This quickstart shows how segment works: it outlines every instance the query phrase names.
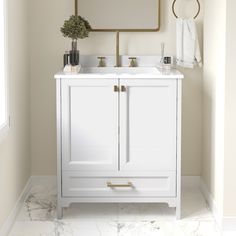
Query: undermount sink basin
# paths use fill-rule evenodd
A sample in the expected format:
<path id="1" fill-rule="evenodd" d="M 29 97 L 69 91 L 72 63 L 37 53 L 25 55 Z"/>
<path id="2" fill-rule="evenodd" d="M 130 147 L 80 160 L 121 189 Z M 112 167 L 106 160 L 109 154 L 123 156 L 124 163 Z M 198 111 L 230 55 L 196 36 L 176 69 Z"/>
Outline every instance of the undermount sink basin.
<path id="1" fill-rule="evenodd" d="M 79 73 L 91 74 L 160 74 L 159 70 L 157 68 L 153 67 L 82 67 Z"/>

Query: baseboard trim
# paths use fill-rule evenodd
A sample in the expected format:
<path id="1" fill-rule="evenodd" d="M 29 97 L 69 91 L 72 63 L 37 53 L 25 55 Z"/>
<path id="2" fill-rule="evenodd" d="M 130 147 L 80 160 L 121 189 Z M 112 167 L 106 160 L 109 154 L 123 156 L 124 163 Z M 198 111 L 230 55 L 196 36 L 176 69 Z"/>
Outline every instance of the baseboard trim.
<path id="1" fill-rule="evenodd" d="M 208 203 L 214 217 L 218 225 L 222 232 L 232 231 L 236 231 L 236 217 L 226 217 L 222 215 L 217 207 L 215 200 L 212 195 L 209 191 L 203 179 L 201 177 L 200 179 L 200 189 L 204 197 Z"/>
<path id="2" fill-rule="evenodd" d="M 220 228 L 221 230 L 222 228 L 222 218 L 220 213 L 217 207 L 215 200 L 212 195 L 209 191 L 207 186 L 202 178 L 200 178 L 200 189 L 210 208 L 215 219 L 215 220 Z"/>
<path id="3" fill-rule="evenodd" d="M 54 175 L 37 176 L 35 175 L 36 176 L 31 176 L 31 183 L 32 185 L 41 184 L 51 183 L 55 184 L 57 180 L 57 177 Z M 192 187 L 197 188 L 195 187 L 200 187 L 200 180 L 201 180 L 200 176 L 183 176 L 182 175 L 181 180 L 182 187 Z"/>
<path id="4" fill-rule="evenodd" d="M 14 223 L 19 212 L 21 208 L 24 203 L 24 202 L 28 196 L 30 189 L 32 185 L 31 184 L 31 177 L 30 177 L 27 182 L 15 205 L 11 212 L 10 213 L 8 217 L 0 229 L 0 236 L 7 236 L 9 233 Z"/>

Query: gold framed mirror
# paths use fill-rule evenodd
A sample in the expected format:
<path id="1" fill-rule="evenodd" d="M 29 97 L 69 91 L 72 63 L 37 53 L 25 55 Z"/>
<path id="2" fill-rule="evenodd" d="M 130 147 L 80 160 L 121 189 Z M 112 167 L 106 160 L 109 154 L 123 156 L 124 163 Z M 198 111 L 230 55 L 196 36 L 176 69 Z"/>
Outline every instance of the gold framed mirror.
<path id="1" fill-rule="evenodd" d="M 75 0 L 75 13 L 77 13 L 81 16 L 88 20 L 91 25 L 92 29 L 91 31 L 100 32 L 112 32 L 116 31 L 123 32 L 152 32 L 159 31 L 160 27 L 160 0 Z"/>

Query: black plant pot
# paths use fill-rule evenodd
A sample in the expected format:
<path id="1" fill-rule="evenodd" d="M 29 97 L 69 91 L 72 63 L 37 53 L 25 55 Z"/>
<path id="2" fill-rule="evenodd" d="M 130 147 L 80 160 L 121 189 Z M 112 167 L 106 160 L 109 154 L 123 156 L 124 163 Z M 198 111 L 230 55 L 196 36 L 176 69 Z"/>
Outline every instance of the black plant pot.
<path id="1" fill-rule="evenodd" d="M 73 40 L 72 43 L 72 50 L 70 50 L 70 64 L 73 66 L 79 65 L 79 51 L 77 49 L 77 40 Z"/>

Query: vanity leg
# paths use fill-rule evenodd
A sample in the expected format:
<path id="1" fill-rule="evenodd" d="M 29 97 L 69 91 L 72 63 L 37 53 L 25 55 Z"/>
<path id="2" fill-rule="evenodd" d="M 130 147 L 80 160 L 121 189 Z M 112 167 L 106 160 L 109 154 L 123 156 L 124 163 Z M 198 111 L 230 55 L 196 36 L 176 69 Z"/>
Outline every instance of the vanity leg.
<path id="1" fill-rule="evenodd" d="M 176 209 L 176 218 L 177 220 L 181 220 L 181 206 L 177 206 Z"/>
<path id="2" fill-rule="evenodd" d="M 63 215 L 63 207 L 57 206 L 57 217 L 58 219 L 62 219 Z"/>

